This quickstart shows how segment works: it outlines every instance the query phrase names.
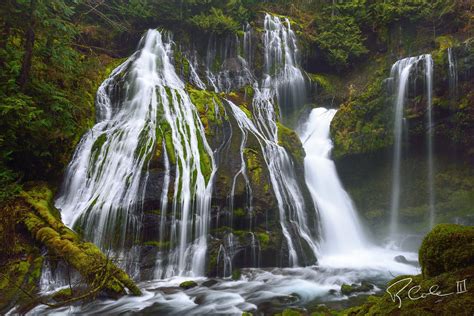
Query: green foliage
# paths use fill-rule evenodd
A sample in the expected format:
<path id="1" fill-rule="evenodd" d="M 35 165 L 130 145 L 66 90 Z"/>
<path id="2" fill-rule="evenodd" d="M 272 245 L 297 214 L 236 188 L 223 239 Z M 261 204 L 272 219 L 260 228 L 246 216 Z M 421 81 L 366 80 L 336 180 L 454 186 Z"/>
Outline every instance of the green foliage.
<path id="1" fill-rule="evenodd" d="M 331 135 L 334 140 L 335 147 L 334 154 L 338 157 L 349 154 L 355 154 L 372 152 L 384 148 L 392 143 L 393 140 L 391 131 L 392 129 L 391 116 L 392 118 L 391 108 L 386 106 L 388 97 L 383 88 L 383 74 L 377 74 L 374 79 L 365 89 L 360 95 L 354 97 L 350 96 L 348 101 L 342 105 L 331 123 Z"/>
<path id="2" fill-rule="evenodd" d="M 350 16 L 328 15 L 322 15 L 317 22 L 318 33 L 315 39 L 316 45 L 324 54 L 324 56 L 330 64 L 339 67 L 344 67 L 348 66 L 349 62 L 367 53 L 367 50 L 364 45 L 364 38 L 361 31 L 354 18 Z"/>
<path id="3" fill-rule="evenodd" d="M 221 9 L 215 8 L 211 8 L 210 12 L 202 13 L 191 18 L 190 20 L 191 24 L 204 31 L 219 34 L 229 33 L 236 32 L 240 27 L 239 23 L 235 21 L 232 17 L 225 15 Z"/>

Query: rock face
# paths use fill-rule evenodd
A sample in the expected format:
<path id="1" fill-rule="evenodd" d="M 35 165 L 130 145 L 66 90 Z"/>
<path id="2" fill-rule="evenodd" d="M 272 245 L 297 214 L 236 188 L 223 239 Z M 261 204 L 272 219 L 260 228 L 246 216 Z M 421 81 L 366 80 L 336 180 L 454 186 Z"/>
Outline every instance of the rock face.
<path id="1" fill-rule="evenodd" d="M 435 122 L 435 137 L 447 139 L 454 144 L 458 144 L 464 147 L 466 152 L 470 152 L 474 145 L 472 137 L 472 127 L 474 121 L 472 87 L 472 73 L 474 65 L 474 48 L 472 39 L 456 44 L 452 41 L 446 43 L 440 37 L 437 50 L 430 47 L 421 47 L 417 50 L 421 53 L 431 52 L 434 61 L 433 104 L 433 115 Z M 391 60 L 386 59 L 378 65 L 379 69 L 371 76 L 366 87 L 358 91 L 352 91 L 353 95 L 343 102 L 331 125 L 331 133 L 335 143 L 335 148 L 334 152 L 337 157 L 371 153 L 387 148 L 393 144 L 393 101 L 389 83 L 385 80 L 389 77 Z M 425 115 L 426 109 L 426 96 L 421 85 L 417 88 L 410 87 L 407 96 L 405 112 L 410 135 L 414 139 L 423 137 L 427 128 Z M 412 81 L 423 82 L 420 74 L 412 74 Z M 452 63 L 455 63 L 455 79 L 450 74 Z"/>

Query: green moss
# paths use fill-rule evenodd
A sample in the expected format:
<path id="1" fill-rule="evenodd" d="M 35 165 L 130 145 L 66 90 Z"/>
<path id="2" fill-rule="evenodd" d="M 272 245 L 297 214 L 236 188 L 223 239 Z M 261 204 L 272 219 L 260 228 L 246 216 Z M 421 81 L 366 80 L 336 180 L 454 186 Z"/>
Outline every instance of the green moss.
<path id="1" fill-rule="evenodd" d="M 240 280 L 241 278 L 241 270 L 239 269 L 233 269 L 232 274 L 231 276 L 232 280 Z"/>
<path id="2" fill-rule="evenodd" d="M 205 90 L 196 89 L 188 85 L 186 89 L 190 97 L 191 101 L 195 106 L 198 112 L 201 122 L 205 129 L 207 135 L 211 135 L 210 124 L 222 124 L 222 122 L 216 115 L 216 107 L 220 107 L 219 112 L 223 112 L 223 108 L 221 98 L 217 93 Z"/>
<path id="3" fill-rule="evenodd" d="M 258 232 L 257 234 L 257 238 L 258 238 L 261 249 L 264 250 L 269 246 L 270 237 L 268 233 L 266 232 Z"/>
<path id="4" fill-rule="evenodd" d="M 242 208 L 236 208 L 238 209 L 234 209 L 233 214 L 233 216 L 241 218 L 246 216 L 247 215 L 246 211 Z"/>
<path id="5" fill-rule="evenodd" d="M 379 296 L 370 296 L 363 305 L 353 307 L 335 314 L 339 315 L 434 315 L 450 315 L 465 314 L 465 311 L 474 310 L 474 296 L 470 295 L 469 291 L 464 293 L 457 293 L 457 282 L 471 277 L 474 272 L 474 265 L 472 261 L 473 252 L 472 245 L 474 241 L 473 235 L 474 227 L 466 227 L 450 224 L 442 224 L 435 227 L 425 238 L 419 254 L 420 263 L 422 267 L 423 274 L 412 276 L 397 276 L 386 285 L 391 287 L 389 292 L 393 294 L 397 293 L 401 300 L 401 308 L 397 299 L 393 300 L 388 291 Z M 415 286 L 420 286 L 417 290 L 411 293 L 413 297 L 419 297 L 423 293 L 428 293 L 436 287 L 436 291 L 440 290 L 440 294 L 453 293 L 453 295 L 440 296 L 434 295 L 427 295 L 421 299 L 413 300 L 408 297 L 408 291 Z M 462 254 L 464 248 L 468 249 L 470 256 L 466 258 L 463 254 L 458 256 L 453 249 L 459 250 Z M 438 263 L 435 259 L 438 255 L 440 259 Z M 411 280 L 410 284 L 404 289 L 407 284 Z M 448 257 L 454 257 L 450 261 Z"/>
<path id="6" fill-rule="evenodd" d="M 335 92 L 335 88 L 331 81 L 330 77 L 328 75 L 322 74 L 318 74 L 308 73 L 309 78 L 314 82 L 326 92 L 331 94 Z"/>
<path id="7" fill-rule="evenodd" d="M 280 123 L 277 123 L 278 129 L 278 137 L 279 145 L 285 148 L 297 163 L 303 165 L 304 161 L 305 153 L 300 140 L 296 132 L 285 126 Z"/>
<path id="8" fill-rule="evenodd" d="M 452 224 L 439 224 L 425 237 L 419 251 L 419 258 L 422 269 L 423 275 L 427 277 L 435 276 L 445 272 L 454 271 L 457 269 L 474 264 L 474 227 L 470 227 Z"/>
<path id="9" fill-rule="evenodd" d="M 275 314 L 275 316 L 300 316 L 304 315 L 301 311 L 294 309 L 288 308 L 284 310 L 282 311 L 284 312 Z"/>
<path id="10" fill-rule="evenodd" d="M 248 169 L 250 177 L 253 183 L 258 184 L 259 184 L 264 181 L 262 181 L 263 170 L 262 166 L 263 166 L 259 153 L 255 150 L 251 148 L 244 148 L 244 156 L 246 160 L 247 169 Z"/>
<path id="11" fill-rule="evenodd" d="M 371 82 L 366 88 L 363 93 L 354 97 L 349 96 L 349 100 L 342 104 L 331 123 L 331 137 L 334 142 L 334 156 L 339 157 L 351 154 L 370 153 L 388 147 L 393 143 L 392 122 L 392 116 L 391 107 L 387 106 L 387 96 L 383 88 L 383 83 L 384 75 L 376 75 Z M 355 91 L 350 95 L 356 95 Z"/>
<path id="12" fill-rule="evenodd" d="M 83 275 L 87 282 L 93 286 L 102 282 L 101 278 L 105 275 L 110 275 L 106 280 L 105 288 L 115 294 L 124 294 L 124 288 L 128 288 L 133 294 L 140 295 L 140 291 L 126 273 L 121 270 L 112 263 L 107 258 L 94 244 L 81 241 L 79 237 L 59 220 L 51 215 L 52 203 L 52 193 L 44 184 L 20 195 L 31 208 L 31 210 L 25 210 L 23 216 L 23 221 L 27 228 L 36 240 L 46 246 L 48 250 L 56 254 L 62 258 Z M 39 273 L 35 268 L 33 273 Z"/>
<path id="13" fill-rule="evenodd" d="M 168 248 L 169 248 L 170 242 L 168 241 L 162 241 L 164 242 L 156 241 L 147 241 L 142 244 L 145 246 L 151 246 L 156 247 L 161 249 Z"/>
<path id="14" fill-rule="evenodd" d="M 190 281 L 185 281 L 181 283 L 180 283 L 179 287 L 183 288 L 184 289 L 188 289 L 198 286 L 198 285 L 195 281 L 189 280 Z"/>

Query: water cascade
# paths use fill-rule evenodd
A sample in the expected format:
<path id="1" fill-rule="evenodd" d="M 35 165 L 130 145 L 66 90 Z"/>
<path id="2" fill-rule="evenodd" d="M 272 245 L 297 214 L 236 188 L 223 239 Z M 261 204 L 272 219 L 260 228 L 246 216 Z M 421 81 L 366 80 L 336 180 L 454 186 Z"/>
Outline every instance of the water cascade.
<path id="1" fill-rule="evenodd" d="M 390 212 L 391 213 L 390 228 L 390 234 L 392 237 L 399 232 L 399 217 L 401 186 L 401 168 L 403 120 L 404 106 L 407 97 L 410 75 L 413 69 L 416 69 L 421 61 L 424 61 L 424 77 L 426 84 L 427 108 L 427 118 L 428 130 L 427 134 L 428 148 L 428 173 L 430 225 L 434 222 L 434 201 L 433 178 L 433 168 L 432 153 L 433 149 L 432 140 L 432 125 L 433 125 L 431 112 L 432 98 L 432 85 L 433 63 L 430 54 L 420 55 L 420 56 L 404 58 L 398 61 L 392 66 L 390 78 L 392 82 L 395 99 L 394 106 L 395 110 L 394 127 L 394 148 L 393 157 L 392 188 Z"/>
<path id="2" fill-rule="evenodd" d="M 354 206 L 349 196 L 340 183 L 334 163 L 330 157 L 333 145 L 329 136 L 330 122 L 336 113 L 334 109 L 317 108 L 312 110 L 303 132 L 300 134 L 306 154 L 305 161 L 305 174 L 306 182 L 316 205 L 319 209 L 323 236 L 320 250 L 322 254 L 349 253 L 363 249 L 367 243 Z"/>
<path id="3" fill-rule="evenodd" d="M 268 95 L 269 91 L 260 92 L 257 88 L 254 100 L 254 109 L 258 109 L 257 120 L 256 126 L 241 109 L 230 101 L 228 103 L 237 122 L 243 134 L 252 133 L 257 139 L 261 147 L 264 154 L 264 158 L 270 174 L 271 183 L 278 202 L 279 214 L 281 228 L 288 245 L 290 265 L 297 266 L 299 263 L 295 242 L 292 236 L 296 234 L 302 238 L 308 245 L 316 258 L 317 248 L 311 229 L 307 225 L 304 200 L 297 183 L 290 158 L 284 148 L 278 145 L 277 130 L 275 122 L 276 116 L 274 112 L 274 107 Z"/>
<path id="4" fill-rule="evenodd" d="M 280 106 L 280 115 L 283 120 L 287 119 L 289 115 L 300 106 L 305 104 L 306 100 L 306 86 L 304 77 L 298 65 L 299 51 L 297 45 L 296 37 L 287 18 L 283 21 L 278 17 L 265 14 L 263 42 L 264 42 L 264 64 L 265 74 L 272 77 L 272 85 L 277 94 L 277 99 Z"/>
<path id="5" fill-rule="evenodd" d="M 162 275 L 192 274 L 200 276 L 204 271 L 213 176 L 215 169 L 212 151 L 207 143 L 204 130 L 195 107 L 184 89 L 184 84 L 177 75 L 170 61 L 171 47 L 170 42 L 164 42 L 159 31 L 149 30 L 141 41 L 139 51 L 116 69 L 100 88 L 98 94 L 98 107 L 99 121 L 81 142 L 68 169 L 62 195 L 58 198 L 56 205 L 62 212 L 66 224 L 77 226 L 84 230 L 86 236 L 105 249 L 109 239 L 121 241 L 117 248 L 122 250 L 126 240 L 133 241 L 139 229 L 138 221 L 147 175 L 147 165 L 155 146 L 161 146 L 165 163 L 164 188 L 162 194 L 162 216 L 166 216 L 168 190 L 172 190 L 173 194 L 171 209 L 172 225 L 161 231 L 162 235 L 170 235 L 170 247 L 167 265 L 162 267 Z M 170 157 L 177 165 L 174 183 L 170 182 Z M 171 152 L 165 143 L 164 128 L 168 129 L 173 146 Z M 201 161 L 209 161 L 209 170 L 203 170 Z M 157 135 L 162 135 L 162 141 L 156 142 Z M 161 120 L 158 126 L 157 117 Z"/>
<path id="6" fill-rule="evenodd" d="M 215 115 L 227 123 L 230 136 L 213 152 L 206 138 L 205 131 L 197 110 L 172 64 L 172 43 L 155 30 L 148 31 L 141 41 L 137 52 L 115 70 L 99 89 L 97 101 L 98 123 L 83 138 L 68 169 L 62 192 L 56 202 L 67 224 L 83 230 L 86 237 L 97 243 L 104 249 L 111 248 L 117 253 L 129 253 L 129 261 L 133 262 L 133 244 L 126 244 L 139 237 L 141 216 L 146 216 L 147 193 L 155 164 L 159 164 L 159 182 L 162 188 L 157 197 L 159 243 L 154 249 L 153 281 L 139 283 L 144 295 L 140 297 L 125 296 L 117 300 L 97 300 L 80 305 L 58 308 L 58 312 L 83 313 L 117 313 L 135 311 L 158 314 L 240 314 L 244 311 L 251 312 L 272 302 L 303 306 L 321 299 L 326 301 L 340 300 L 343 295 L 339 293 L 342 284 L 359 284 L 365 279 L 380 285 L 392 277 L 391 273 L 416 274 L 415 266 L 393 261 L 395 256 L 403 255 L 410 261 L 416 260 L 416 254 L 395 252 L 374 246 L 366 238 L 352 201 L 339 180 L 334 163 L 330 157 L 332 145 L 329 135 L 330 123 L 337 110 L 314 109 L 299 135 L 305 150 L 305 180 L 310 192 L 305 191 L 290 153 L 280 143 L 283 130 L 278 120 L 305 103 L 305 81 L 297 62 L 296 38 L 288 21 L 266 14 L 263 32 L 264 66 L 261 80 L 256 79 L 251 68 L 253 52 L 259 46 L 251 41 L 255 37 L 249 24 L 245 27 L 242 57 L 232 41 L 226 41 L 221 48 L 222 65 L 214 68 L 211 62 L 218 52 L 214 38 L 209 42 L 206 61 L 201 64 L 196 54 L 185 54 L 189 67 L 188 82 L 194 89 L 218 91 L 223 105 L 217 106 L 214 99 Z M 284 264 L 290 268 L 259 269 L 262 258 L 260 235 L 265 228 L 263 224 L 253 231 L 251 215 L 249 227 L 236 229 L 217 222 L 217 228 L 225 228 L 225 232 L 217 238 L 212 237 L 211 224 L 219 220 L 219 214 L 211 213 L 211 198 L 217 189 L 222 160 L 219 151 L 234 134 L 240 137 L 235 150 L 239 150 L 229 178 L 229 193 L 224 189 L 224 209 L 233 216 L 237 202 L 250 215 L 257 202 L 257 191 L 250 175 L 247 153 L 250 147 L 263 157 L 262 170 L 268 174 L 268 196 L 277 201 L 273 205 L 275 231 L 283 241 L 281 251 L 288 260 Z M 397 105 L 400 139 L 403 107 L 411 67 L 424 57 L 403 62 L 391 70 L 400 87 Z M 242 232 L 251 240 L 244 250 L 249 252 L 252 267 L 240 269 L 245 281 L 234 282 L 228 279 L 236 265 L 235 257 L 242 256 Z M 215 246 L 216 274 L 225 278 L 212 279 L 211 285 L 203 285 L 210 246 Z M 244 105 L 234 103 L 228 92 L 240 89 L 252 84 L 253 98 Z M 178 288 L 181 281 L 194 279 L 200 285 L 184 291 Z M 239 185 L 244 201 L 234 201 L 234 194 Z M 44 311 L 45 307 L 40 305 L 33 313 Z M 316 234 L 319 228 L 322 232 L 322 241 Z M 319 218 L 313 203 L 319 207 Z M 154 160 L 159 151 L 159 163 Z"/>

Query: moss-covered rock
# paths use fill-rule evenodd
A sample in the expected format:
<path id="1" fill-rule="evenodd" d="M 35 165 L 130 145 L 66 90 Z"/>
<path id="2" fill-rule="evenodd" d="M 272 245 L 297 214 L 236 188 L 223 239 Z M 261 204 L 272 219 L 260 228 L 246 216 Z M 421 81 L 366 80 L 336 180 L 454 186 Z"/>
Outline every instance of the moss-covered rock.
<path id="1" fill-rule="evenodd" d="M 187 289 L 188 289 L 198 286 L 198 285 L 195 281 L 191 280 L 187 281 L 185 281 L 181 283 L 180 283 L 179 287 L 180 287 L 186 290 Z"/>
<path id="2" fill-rule="evenodd" d="M 433 277 L 446 272 L 452 272 L 456 270 L 470 265 L 474 265 L 474 227 L 463 226 L 452 224 L 439 224 L 426 236 L 419 251 L 419 258 L 422 268 L 423 276 L 428 277 Z"/>
<path id="3" fill-rule="evenodd" d="M 300 139 L 294 130 L 287 127 L 280 123 L 277 123 L 278 129 L 278 141 L 280 146 L 284 147 L 297 163 L 302 166 L 304 162 L 305 153 Z"/>

